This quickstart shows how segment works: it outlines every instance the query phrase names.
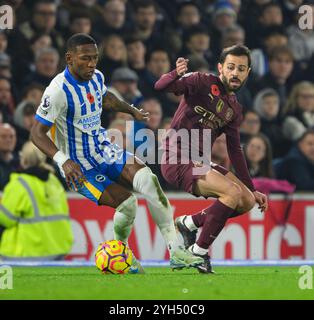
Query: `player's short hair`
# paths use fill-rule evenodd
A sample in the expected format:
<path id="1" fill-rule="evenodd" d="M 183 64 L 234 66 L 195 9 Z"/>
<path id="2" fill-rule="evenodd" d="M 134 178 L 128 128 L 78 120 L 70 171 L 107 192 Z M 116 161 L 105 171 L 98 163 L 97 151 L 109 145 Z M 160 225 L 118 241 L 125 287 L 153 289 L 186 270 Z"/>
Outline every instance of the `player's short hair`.
<path id="1" fill-rule="evenodd" d="M 73 35 L 67 40 L 66 46 L 66 50 L 69 51 L 75 51 L 78 46 L 82 45 L 91 44 L 95 44 L 96 46 L 96 41 L 90 36 L 86 34 L 82 33 L 78 33 Z"/>
<path id="2" fill-rule="evenodd" d="M 251 56 L 250 51 L 247 46 L 241 45 L 235 45 L 224 49 L 221 54 L 219 60 L 219 61 L 222 65 L 225 61 L 228 55 L 241 56 L 246 56 L 248 59 L 248 66 L 250 69 L 251 65 Z"/>

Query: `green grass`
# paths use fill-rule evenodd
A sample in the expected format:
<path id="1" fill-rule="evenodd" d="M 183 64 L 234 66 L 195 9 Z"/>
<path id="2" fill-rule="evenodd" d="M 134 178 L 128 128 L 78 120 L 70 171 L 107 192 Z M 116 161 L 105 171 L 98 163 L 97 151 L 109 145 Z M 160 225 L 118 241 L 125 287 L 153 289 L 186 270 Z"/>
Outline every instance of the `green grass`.
<path id="1" fill-rule="evenodd" d="M 135 299 L 164 299 L 168 300 L 175 299 L 268 299 L 314 299 L 314 290 L 300 290 L 298 286 L 299 275 L 297 267 L 215 267 L 217 274 L 213 275 L 207 275 L 199 274 L 195 269 L 187 269 L 180 271 L 172 271 L 168 268 L 161 267 L 157 268 L 146 268 L 146 275 L 102 275 L 94 267 L 13 267 L 13 290 L 0 290 L 0 300 L 7 299 L 97 299 L 105 300 L 124 299 L 130 300 Z"/>

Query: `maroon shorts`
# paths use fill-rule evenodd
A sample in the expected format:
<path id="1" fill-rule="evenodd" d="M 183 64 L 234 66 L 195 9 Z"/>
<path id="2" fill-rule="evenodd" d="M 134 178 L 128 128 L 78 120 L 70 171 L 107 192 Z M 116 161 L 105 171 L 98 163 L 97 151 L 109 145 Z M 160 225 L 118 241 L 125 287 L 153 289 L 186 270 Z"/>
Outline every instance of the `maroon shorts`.
<path id="1" fill-rule="evenodd" d="M 163 176 L 168 183 L 174 186 L 179 189 L 190 193 L 194 195 L 193 190 L 194 181 L 198 179 L 211 169 L 213 169 L 219 172 L 224 175 L 228 174 L 228 170 L 222 166 L 211 162 L 210 167 L 204 165 L 202 168 L 205 173 L 199 174 L 195 173 L 196 165 L 191 161 L 187 164 L 171 164 L 167 163 L 161 164 L 161 171 Z"/>

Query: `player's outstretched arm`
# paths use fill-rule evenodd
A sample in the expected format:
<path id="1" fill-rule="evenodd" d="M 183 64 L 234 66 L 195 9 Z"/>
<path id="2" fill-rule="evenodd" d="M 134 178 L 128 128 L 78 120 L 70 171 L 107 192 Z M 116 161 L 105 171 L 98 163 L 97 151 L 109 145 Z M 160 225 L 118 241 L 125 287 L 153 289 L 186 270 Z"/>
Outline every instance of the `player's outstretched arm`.
<path id="1" fill-rule="evenodd" d="M 85 179 L 80 167 L 77 163 L 71 160 L 65 155 L 61 152 L 58 149 L 51 139 L 47 135 L 47 133 L 50 129 L 50 127 L 36 120 L 31 130 L 31 134 L 30 136 L 33 143 L 45 154 L 52 159 L 57 162 L 59 168 L 63 170 L 65 175 L 66 181 L 70 189 L 74 188 L 75 191 L 77 191 L 80 182 Z"/>
<path id="2" fill-rule="evenodd" d="M 144 111 L 143 109 L 137 109 L 136 107 L 132 106 L 125 102 L 119 99 L 113 94 L 111 92 L 107 92 L 106 96 L 103 99 L 103 108 L 106 110 L 111 110 L 117 112 L 122 112 L 131 114 L 134 118 L 135 119 L 141 121 L 145 121 L 149 120 L 149 113 Z"/>

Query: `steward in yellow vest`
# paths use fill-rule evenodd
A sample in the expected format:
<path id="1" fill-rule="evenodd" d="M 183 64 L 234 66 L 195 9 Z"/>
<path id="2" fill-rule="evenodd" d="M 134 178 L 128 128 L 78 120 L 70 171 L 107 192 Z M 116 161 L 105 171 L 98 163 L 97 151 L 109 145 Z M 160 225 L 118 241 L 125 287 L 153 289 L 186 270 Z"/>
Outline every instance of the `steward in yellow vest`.
<path id="1" fill-rule="evenodd" d="M 69 212 L 66 193 L 62 185 L 53 173 L 53 168 L 45 163 L 46 157 L 31 142 L 27 142 L 23 147 L 21 153 L 21 165 L 24 170 L 23 173 L 15 173 L 11 174 L 9 183 L 5 187 L 0 205 L 0 226 L 5 228 L 0 239 L 0 259 L 47 260 L 55 260 L 60 259 L 70 252 L 73 241 L 73 237 L 69 217 Z"/>

